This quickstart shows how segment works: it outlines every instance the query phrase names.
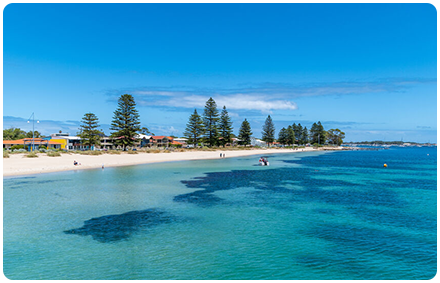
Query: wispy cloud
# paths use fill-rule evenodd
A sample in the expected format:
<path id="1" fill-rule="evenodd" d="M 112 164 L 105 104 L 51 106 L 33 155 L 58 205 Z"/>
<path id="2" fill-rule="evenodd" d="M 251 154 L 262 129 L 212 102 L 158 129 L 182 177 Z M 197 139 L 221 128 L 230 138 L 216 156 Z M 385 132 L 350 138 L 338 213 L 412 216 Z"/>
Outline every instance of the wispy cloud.
<path id="1" fill-rule="evenodd" d="M 260 111 L 264 113 L 270 113 L 274 110 L 295 110 L 299 108 L 293 100 L 302 97 L 337 95 L 352 95 L 367 94 L 389 92 L 404 92 L 417 85 L 436 83 L 436 79 L 421 79 L 413 78 L 409 79 L 395 78 L 389 78 L 372 81 L 346 81 L 326 83 L 291 84 L 283 83 L 243 84 L 235 88 L 201 88 L 186 86 L 158 87 L 147 87 L 112 90 L 107 91 L 110 100 L 116 100 L 118 96 L 124 93 L 129 93 L 133 95 L 140 106 L 156 106 L 168 108 L 203 108 L 208 98 L 213 97 L 220 109 L 224 104 L 229 109 L 235 110 Z"/>
<path id="2" fill-rule="evenodd" d="M 131 93 L 136 97 L 136 101 L 142 106 L 182 107 L 185 108 L 203 108 L 209 97 L 213 97 L 220 109 L 225 105 L 228 109 L 237 110 L 258 110 L 264 112 L 270 112 L 277 109 L 296 110 L 297 106 L 294 102 L 287 100 L 274 99 L 261 94 L 246 94 L 240 93 L 228 94 L 218 91 L 214 91 L 208 95 L 200 94 L 197 90 L 184 92 L 180 91 L 170 92 L 161 91 L 157 92 L 149 91 L 132 91 Z"/>

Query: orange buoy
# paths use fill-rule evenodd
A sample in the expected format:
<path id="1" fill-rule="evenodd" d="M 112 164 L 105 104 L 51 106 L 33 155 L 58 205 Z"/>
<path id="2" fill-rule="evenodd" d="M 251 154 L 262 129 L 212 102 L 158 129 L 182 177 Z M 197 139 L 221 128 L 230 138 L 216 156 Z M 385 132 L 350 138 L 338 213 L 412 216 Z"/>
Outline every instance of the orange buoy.
<path id="1" fill-rule="evenodd" d="M 382 165 L 386 168 L 387 166 L 387 164 Z"/>

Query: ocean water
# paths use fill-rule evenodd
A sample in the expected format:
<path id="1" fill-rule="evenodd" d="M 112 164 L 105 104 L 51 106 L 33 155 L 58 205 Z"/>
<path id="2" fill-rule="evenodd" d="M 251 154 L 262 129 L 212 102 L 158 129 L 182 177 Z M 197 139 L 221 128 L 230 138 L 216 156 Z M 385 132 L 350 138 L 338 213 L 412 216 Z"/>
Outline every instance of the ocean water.
<path id="1" fill-rule="evenodd" d="M 303 152 L 269 155 L 270 167 L 257 167 L 258 156 L 197 161 L 175 162 L 102 169 L 53 173 L 21 177 L 9 177 L 3 179 L 3 273 L 9 279 L 269 279 L 432 279 L 437 272 L 437 148 L 395 148 L 377 151 Z"/>

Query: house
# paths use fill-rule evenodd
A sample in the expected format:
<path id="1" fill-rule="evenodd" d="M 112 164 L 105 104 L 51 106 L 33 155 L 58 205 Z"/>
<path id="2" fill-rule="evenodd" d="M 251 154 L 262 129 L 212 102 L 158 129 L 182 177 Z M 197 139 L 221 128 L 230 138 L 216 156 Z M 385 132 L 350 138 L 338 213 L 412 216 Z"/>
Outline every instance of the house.
<path id="1" fill-rule="evenodd" d="M 142 134 L 138 134 L 138 135 L 134 137 L 139 140 L 136 144 L 140 147 L 144 147 L 148 146 L 148 145 L 150 141 L 151 136 Z"/>
<path id="2" fill-rule="evenodd" d="M 100 140 L 101 144 L 95 147 L 89 148 L 89 146 L 87 146 L 83 145 L 82 140 L 80 137 L 74 136 L 70 136 L 69 133 L 56 133 L 51 135 L 49 138 L 50 140 L 58 142 L 62 144 L 61 148 L 65 150 L 90 150 L 88 149 L 95 150 L 96 148 L 107 149 L 114 149 L 115 147 L 113 142 L 114 138 L 105 136 L 101 136 Z"/>
<path id="3" fill-rule="evenodd" d="M 235 146 L 239 145 L 241 141 L 241 140 L 237 138 L 233 138 L 231 139 L 232 141 L 232 145 Z"/>
<path id="4" fill-rule="evenodd" d="M 115 147 L 113 142 L 113 138 L 112 137 L 102 136 L 100 142 L 101 142 L 100 147 L 102 149 L 108 149 L 106 150 L 114 149 Z"/>
<path id="5" fill-rule="evenodd" d="M 83 146 L 81 142 L 81 138 L 76 136 L 71 136 L 67 133 L 58 133 L 54 134 L 51 134 L 51 141 L 54 141 L 62 144 L 60 149 L 69 150 L 79 150 L 88 149 L 88 147 Z"/>
<path id="6" fill-rule="evenodd" d="M 166 136 L 150 136 L 149 140 L 145 138 L 145 142 L 144 146 L 153 147 L 167 147 L 172 144 L 174 139 L 172 137 Z"/>
<path id="7" fill-rule="evenodd" d="M 180 143 L 181 144 L 183 145 L 181 146 L 186 146 L 187 144 L 188 139 L 186 138 L 174 138 L 173 140 L 176 142 Z"/>
<path id="8" fill-rule="evenodd" d="M 3 140 L 3 148 L 9 150 L 12 146 L 17 145 L 23 145 L 25 150 L 32 151 L 32 144 L 34 147 L 34 149 L 38 150 L 40 146 L 44 146 L 48 149 L 61 149 L 63 144 L 56 141 L 39 138 L 23 138 L 25 139 L 15 140 Z"/>
<path id="9" fill-rule="evenodd" d="M 169 144 L 171 145 L 179 148 L 183 147 L 183 143 L 178 142 L 175 140 L 174 140 Z"/>
<path id="10" fill-rule="evenodd" d="M 256 137 L 251 137 L 251 145 L 254 146 L 266 147 L 267 146 L 266 142 L 265 142 L 260 139 L 254 138 Z"/>

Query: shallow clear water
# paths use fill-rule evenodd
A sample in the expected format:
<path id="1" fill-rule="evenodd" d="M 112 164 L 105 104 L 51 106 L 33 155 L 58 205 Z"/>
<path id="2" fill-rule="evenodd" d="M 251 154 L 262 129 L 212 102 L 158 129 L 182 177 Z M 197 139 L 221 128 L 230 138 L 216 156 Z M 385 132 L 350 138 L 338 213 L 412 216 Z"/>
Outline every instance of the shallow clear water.
<path id="1" fill-rule="evenodd" d="M 352 151 L 317 153 L 276 154 L 269 157 L 270 167 L 255 166 L 258 156 L 200 161 L 177 162 L 46 174 L 33 176 L 4 178 L 4 223 L 3 262 L 4 274 L 11 279 L 429 279 L 436 275 L 437 152 L 435 148 L 395 148 L 379 151 Z"/>

